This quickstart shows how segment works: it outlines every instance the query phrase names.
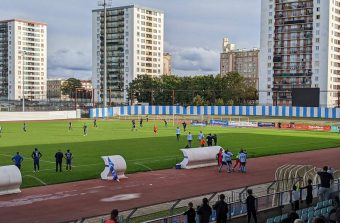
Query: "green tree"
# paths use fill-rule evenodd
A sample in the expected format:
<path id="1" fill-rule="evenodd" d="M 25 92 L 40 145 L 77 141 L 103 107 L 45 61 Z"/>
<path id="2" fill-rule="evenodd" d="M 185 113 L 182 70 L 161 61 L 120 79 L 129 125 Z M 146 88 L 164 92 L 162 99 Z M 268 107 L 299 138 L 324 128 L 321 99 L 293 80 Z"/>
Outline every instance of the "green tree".
<path id="1" fill-rule="evenodd" d="M 75 93 L 77 88 L 81 88 L 82 86 L 81 81 L 78 79 L 74 78 L 70 78 L 63 82 L 63 83 L 61 87 L 62 94 L 67 95 L 68 95 L 72 98 L 76 97 L 75 96 Z"/>

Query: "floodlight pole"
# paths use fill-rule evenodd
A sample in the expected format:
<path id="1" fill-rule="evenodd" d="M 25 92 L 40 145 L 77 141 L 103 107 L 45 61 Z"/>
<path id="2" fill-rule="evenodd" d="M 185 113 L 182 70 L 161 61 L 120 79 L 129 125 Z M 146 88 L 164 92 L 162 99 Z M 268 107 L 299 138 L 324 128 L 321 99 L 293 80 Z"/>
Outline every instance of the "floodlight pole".
<path id="1" fill-rule="evenodd" d="M 104 46 L 104 75 L 103 80 L 104 78 L 103 85 L 103 107 L 106 107 L 107 105 L 107 46 L 106 42 L 107 37 L 107 33 L 106 29 L 107 29 L 106 25 L 107 21 L 106 22 L 107 12 L 107 0 L 103 0 L 102 4 L 100 1 L 99 6 L 103 6 L 104 10 Z"/>

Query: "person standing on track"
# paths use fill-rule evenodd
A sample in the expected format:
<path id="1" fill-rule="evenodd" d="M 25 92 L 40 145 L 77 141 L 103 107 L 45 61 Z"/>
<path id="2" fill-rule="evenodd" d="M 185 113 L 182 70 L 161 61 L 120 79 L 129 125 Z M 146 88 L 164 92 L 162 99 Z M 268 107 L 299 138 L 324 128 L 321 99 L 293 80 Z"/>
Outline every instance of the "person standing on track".
<path id="1" fill-rule="evenodd" d="M 222 165 L 223 153 L 223 148 L 221 147 L 218 154 L 216 154 L 217 162 L 218 162 L 218 166 Z"/>
<path id="2" fill-rule="evenodd" d="M 68 149 L 66 153 L 65 152 L 66 165 L 66 169 L 67 171 L 71 171 L 72 169 L 72 162 L 73 156 L 69 149 Z"/>
<path id="3" fill-rule="evenodd" d="M 57 153 L 55 154 L 56 164 L 56 172 L 58 172 L 58 166 L 59 168 L 59 172 L 62 172 L 62 161 L 64 156 L 60 149 L 59 149 Z"/>
<path id="4" fill-rule="evenodd" d="M 12 161 L 16 164 L 14 165 L 17 166 L 20 171 L 21 168 L 21 164 L 23 160 L 23 158 L 19 153 L 18 151 L 15 156 L 12 157 Z"/>
<path id="5" fill-rule="evenodd" d="M 176 130 L 176 137 L 178 142 L 180 138 L 180 132 L 181 134 L 180 129 L 178 126 Z"/>
<path id="6" fill-rule="evenodd" d="M 239 171 L 241 168 L 241 166 L 239 157 L 242 150 L 236 155 L 236 162 L 233 167 L 232 169 L 234 172 L 235 168 L 237 168 L 239 165 Z"/>
<path id="7" fill-rule="evenodd" d="M 33 151 L 31 156 L 33 160 L 34 164 L 34 172 L 38 171 L 39 173 L 40 165 L 40 159 L 42 156 L 42 155 L 38 149 L 36 148 L 35 147 L 34 151 Z"/>
<path id="8" fill-rule="evenodd" d="M 219 173 L 220 172 L 224 164 L 225 165 L 227 166 L 227 168 L 228 173 L 230 173 L 232 168 L 232 157 L 233 155 L 228 149 L 223 153 L 222 164 L 219 169 Z"/>
<path id="9" fill-rule="evenodd" d="M 242 173 L 246 173 L 246 167 L 247 155 L 242 148 L 239 154 L 240 169 Z"/>

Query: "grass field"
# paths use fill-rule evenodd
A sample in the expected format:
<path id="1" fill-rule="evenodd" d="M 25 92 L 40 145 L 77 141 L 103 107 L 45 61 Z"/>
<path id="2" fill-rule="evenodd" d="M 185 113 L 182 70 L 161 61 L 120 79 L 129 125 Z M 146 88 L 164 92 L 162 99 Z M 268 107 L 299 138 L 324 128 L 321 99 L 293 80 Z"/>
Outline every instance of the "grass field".
<path id="1" fill-rule="evenodd" d="M 47 184 L 51 184 L 96 178 L 98 179 L 103 168 L 103 162 L 100 156 L 121 154 L 127 161 L 128 173 L 161 169 L 172 168 L 184 158 L 179 150 L 186 145 L 186 134 L 182 133 L 181 141 L 177 142 L 175 135 L 175 127 L 171 126 L 165 128 L 162 122 L 157 123 L 159 130 L 158 136 L 153 137 L 153 128 L 154 122 L 144 122 L 144 127 L 132 133 L 130 121 L 106 120 L 98 120 L 98 128 L 94 128 L 91 119 L 81 121 L 73 121 L 73 130 L 68 132 L 68 121 L 42 122 L 27 122 L 28 130 L 25 134 L 22 130 L 22 123 L 1 123 L 3 131 L 0 141 L 0 166 L 12 164 L 11 158 L 18 150 L 24 157 L 22 170 L 23 180 L 23 187 L 28 187 L 42 185 L 37 179 Z M 233 129 L 217 127 L 206 127 L 202 129 L 205 134 L 214 133 L 218 135 L 218 144 L 225 148 L 228 148 L 235 153 L 241 148 L 246 148 L 250 157 L 261 156 L 334 147 L 340 147 L 340 135 L 332 133 L 266 129 Z M 69 148 L 74 156 L 73 162 L 74 168 L 71 172 L 55 173 L 54 155 L 59 148 L 64 152 Z M 30 157 L 34 147 L 38 147 L 43 155 L 40 164 L 40 173 L 33 173 L 33 163 Z M 195 140 L 201 128 L 188 126 L 188 130 L 192 132 Z M 88 136 L 82 136 L 82 126 L 86 122 L 89 127 Z M 192 146 L 198 147 L 198 143 L 196 139 Z"/>

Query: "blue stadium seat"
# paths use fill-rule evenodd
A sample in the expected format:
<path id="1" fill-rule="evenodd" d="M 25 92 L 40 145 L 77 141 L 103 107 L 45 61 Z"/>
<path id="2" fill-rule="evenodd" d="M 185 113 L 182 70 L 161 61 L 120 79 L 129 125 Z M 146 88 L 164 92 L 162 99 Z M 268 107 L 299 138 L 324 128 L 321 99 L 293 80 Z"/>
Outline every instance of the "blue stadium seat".
<path id="1" fill-rule="evenodd" d="M 315 217 L 314 216 L 314 210 L 310 212 L 308 212 L 307 217 L 308 215 L 308 219 Z"/>
<path id="2" fill-rule="evenodd" d="M 319 209 L 314 211 L 314 216 L 316 217 L 320 216 L 321 212 L 321 210 Z"/>
<path id="3" fill-rule="evenodd" d="M 301 210 L 297 210 L 296 212 L 299 216 L 300 218 L 301 215 L 302 210 L 301 212 Z"/>
<path id="4" fill-rule="evenodd" d="M 329 201 L 327 200 L 328 201 L 323 201 L 322 206 L 324 208 L 328 207 L 329 205 Z"/>
<path id="5" fill-rule="evenodd" d="M 304 208 L 303 210 L 302 208 L 302 215 L 305 214 L 309 213 L 308 212 L 308 208 Z"/>
<path id="6" fill-rule="evenodd" d="M 282 215 L 281 216 L 281 220 L 286 219 L 284 218 L 288 218 L 288 214 L 287 213 Z"/>
<path id="7" fill-rule="evenodd" d="M 321 209 L 323 204 L 321 203 L 323 202 L 318 202 L 315 207 L 314 209 L 316 210 Z"/>
<path id="8" fill-rule="evenodd" d="M 302 214 L 301 217 L 302 220 L 306 222 L 308 219 L 308 215 L 306 214 Z"/>
<path id="9" fill-rule="evenodd" d="M 270 218 L 268 219 L 267 219 L 266 223 L 274 223 L 274 218 Z"/>
<path id="10" fill-rule="evenodd" d="M 333 205 L 333 201 L 334 200 L 330 199 L 328 201 L 328 206 L 332 206 Z"/>
<path id="11" fill-rule="evenodd" d="M 274 223 L 280 223 L 281 221 L 281 214 L 280 216 L 276 216 L 274 219 Z"/>
<path id="12" fill-rule="evenodd" d="M 314 212 L 314 207 L 309 207 L 308 210 L 308 214 L 310 212 Z"/>
<path id="13" fill-rule="evenodd" d="M 327 209 L 327 213 L 331 213 L 329 212 L 335 207 L 331 206 L 328 206 Z"/>

